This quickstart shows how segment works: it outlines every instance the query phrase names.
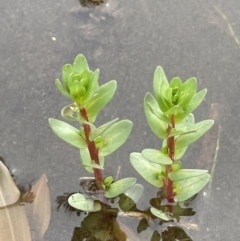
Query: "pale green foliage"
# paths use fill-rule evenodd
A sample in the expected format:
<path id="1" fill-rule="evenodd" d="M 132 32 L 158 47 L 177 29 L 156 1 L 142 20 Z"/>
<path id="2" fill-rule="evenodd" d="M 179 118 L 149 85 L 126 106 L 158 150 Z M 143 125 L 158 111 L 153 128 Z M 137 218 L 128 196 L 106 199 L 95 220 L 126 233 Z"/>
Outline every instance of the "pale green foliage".
<path id="1" fill-rule="evenodd" d="M 79 54 L 75 59 L 73 63 L 64 65 L 62 69 L 62 83 L 57 79 L 55 84 L 59 91 L 65 96 L 75 102 L 69 104 L 62 109 L 61 114 L 67 120 L 78 122 L 80 127 L 78 129 L 62 121 L 50 118 L 49 121 L 50 126 L 56 135 L 68 143 L 79 149 L 82 162 L 81 166 L 91 173 L 95 174 L 97 188 L 100 189 L 104 188 L 106 198 L 114 198 L 132 187 L 136 182 L 136 178 L 127 178 L 114 182 L 112 177 L 109 177 L 103 182 L 101 171 L 104 169 L 105 157 L 109 155 L 115 151 L 126 142 L 132 129 L 133 123 L 129 120 L 121 120 L 115 119 L 98 127 L 93 125 L 99 113 L 112 99 L 117 89 L 117 82 L 112 80 L 100 86 L 98 82 L 99 76 L 99 70 L 91 71 L 86 59 L 83 55 Z M 99 210 L 99 203 L 83 194 L 73 194 L 68 200 L 69 204 L 73 207 L 84 211 L 91 212 Z M 140 187 L 138 194 L 142 195 L 142 190 Z"/>
<path id="2" fill-rule="evenodd" d="M 152 214 L 161 219 L 165 221 L 169 221 L 173 220 L 173 219 L 170 213 L 167 213 L 153 207 L 152 206 L 150 210 Z"/>
<path id="3" fill-rule="evenodd" d="M 125 178 L 114 182 L 113 183 L 108 180 L 106 182 L 104 179 L 104 186 L 106 191 L 105 193 L 105 197 L 108 198 L 112 198 L 116 197 L 122 193 L 123 193 L 129 189 L 136 183 L 137 179 L 135 178 Z"/>
<path id="4" fill-rule="evenodd" d="M 104 161 L 105 161 L 104 157 L 99 157 L 100 165 L 99 167 L 93 166 L 91 166 L 95 164 L 92 162 L 88 148 L 84 148 L 86 149 L 80 149 L 79 152 L 80 150 L 80 155 L 82 162 L 82 164 L 81 164 L 88 172 L 93 173 L 93 168 L 104 169 Z"/>
<path id="5" fill-rule="evenodd" d="M 112 125 L 101 135 L 102 139 L 103 146 L 99 149 L 100 153 L 99 152 L 100 156 L 106 156 L 110 154 L 119 148 L 128 138 L 131 132 L 133 124 L 132 123 L 130 120 L 122 120 L 118 122 L 117 122 Z"/>
<path id="6" fill-rule="evenodd" d="M 119 119 L 117 118 L 113 120 L 108 122 L 97 128 L 93 129 L 90 135 L 90 141 L 92 141 L 98 137 L 98 136 L 102 136 L 100 135 L 105 131 L 113 124 Z"/>
<path id="7" fill-rule="evenodd" d="M 174 191 L 176 194 L 174 198 L 175 201 L 178 202 L 182 202 L 187 200 L 196 194 L 200 191 L 201 191 L 204 186 L 208 183 L 210 179 L 210 175 L 208 173 L 204 173 L 204 174 L 191 177 L 192 178 L 186 178 L 180 181 L 178 181 L 174 182 Z"/>
<path id="8" fill-rule="evenodd" d="M 116 81 L 112 80 L 99 87 L 98 81 L 99 75 L 99 70 L 92 72 L 89 68 L 86 58 L 80 54 L 75 59 L 73 64 L 67 64 L 63 66 L 62 72 L 63 86 L 59 80 L 56 80 L 56 85 L 62 94 L 74 100 L 75 102 L 68 105 L 62 109 L 61 113 L 64 118 L 72 121 L 76 121 L 80 123 L 80 125 L 86 125 L 90 126 L 91 130 L 89 138 L 89 141 L 94 141 L 99 153 L 99 157 L 101 164 L 99 165 L 94 164 L 90 157 L 87 146 L 88 145 L 84 133 L 84 128 L 80 126 L 80 130 L 62 121 L 50 118 L 49 123 L 55 134 L 68 143 L 80 149 L 82 164 L 89 172 L 93 172 L 93 168 L 104 169 L 104 158 L 102 157 L 109 155 L 123 145 L 129 136 L 133 125 L 131 121 L 127 120 L 123 120 L 116 122 L 117 119 L 106 123 L 97 128 L 93 124 L 98 114 L 114 96 L 117 86 Z M 81 115 L 81 110 L 85 110 L 86 116 Z"/>
<path id="9" fill-rule="evenodd" d="M 205 120 L 193 125 L 185 131 L 190 132 L 189 134 L 183 135 L 180 136 L 176 138 L 176 148 L 181 149 L 187 146 L 188 146 L 197 140 L 203 135 L 211 128 L 214 123 L 214 121 L 212 120 Z"/>
<path id="10" fill-rule="evenodd" d="M 96 117 L 96 116 L 106 105 L 112 98 L 114 96 L 117 86 L 117 82 L 113 80 L 112 80 L 103 85 L 98 88 L 90 100 L 86 103 L 85 108 L 88 114 L 88 118 L 90 119 L 93 118 L 92 121 L 94 121 Z"/>
<path id="11" fill-rule="evenodd" d="M 148 161 L 141 153 L 131 153 L 130 157 L 130 161 L 133 166 L 143 178 L 153 185 L 159 188 L 163 186 L 163 180 L 162 182 L 163 176 L 162 177 L 163 172 L 162 169 L 162 165 Z"/>
<path id="12" fill-rule="evenodd" d="M 144 108 L 146 117 L 149 125 L 151 129 L 157 137 L 162 138 L 166 138 L 167 136 L 167 129 L 168 123 L 166 123 L 161 119 L 164 119 L 164 117 L 162 117 L 160 109 L 157 106 L 157 110 L 154 109 L 156 102 L 152 103 L 149 101 L 147 100 L 152 97 L 150 95 L 146 95 L 145 99 L 144 100 Z"/>
<path id="13" fill-rule="evenodd" d="M 182 164 L 179 160 L 185 153 L 189 145 L 195 142 L 211 128 L 214 123 L 214 120 L 205 120 L 195 124 L 194 116 L 191 112 L 195 110 L 203 101 L 207 91 L 206 89 L 197 92 L 197 82 L 196 78 L 190 78 L 184 82 L 178 77 L 173 78 L 169 83 L 162 67 L 158 66 L 155 71 L 153 81 L 153 88 L 155 96 L 149 93 L 147 93 L 144 99 L 144 109 L 147 121 L 152 131 L 158 138 L 163 139 L 162 150 L 150 149 L 145 149 L 140 153 L 132 153 L 130 156 L 130 161 L 133 166 L 143 178 L 156 187 L 168 188 L 168 178 L 173 182 L 172 193 L 176 202 L 182 202 L 190 198 L 201 190 L 207 183 L 210 177 L 207 170 L 195 170 L 181 169 Z M 172 219 L 170 215 L 155 208 L 151 208 L 151 212 L 156 216 L 163 220 L 168 221 Z"/>
<path id="14" fill-rule="evenodd" d="M 60 121 L 56 119 L 50 118 L 49 121 L 49 123 L 52 129 L 56 135 L 65 141 L 74 146 L 80 149 L 88 147 L 87 146 L 86 142 L 84 139 L 80 134 L 80 131 L 76 128 L 62 121 Z"/>
<path id="15" fill-rule="evenodd" d="M 164 165 L 168 165 L 172 164 L 172 161 L 170 157 L 169 159 L 169 156 L 165 154 L 158 150 L 152 149 L 144 149 L 142 152 L 142 154 L 147 160 L 151 162 L 160 164 Z"/>
<path id="16" fill-rule="evenodd" d="M 76 194 L 72 194 L 68 199 L 68 201 L 69 205 L 76 209 L 81 210 L 87 212 L 96 212 L 100 210 L 101 210 L 101 204 L 97 201 L 94 200 L 88 196 L 80 193 L 74 193 Z"/>
<path id="17" fill-rule="evenodd" d="M 174 181 L 179 181 L 189 178 L 199 176 L 207 173 L 209 171 L 205 170 L 191 169 L 181 169 L 177 171 L 173 171 L 168 175 L 171 180 Z"/>
<path id="18" fill-rule="evenodd" d="M 203 90 L 197 93 L 197 81 L 194 77 L 189 79 L 183 83 L 180 78 L 176 77 L 171 80 L 170 85 L 163 70 L 160 66 L 156 68 L 154 75 L 153 87 L 157 103 L 162 112 L 165 117 L 169 119 L 171 115 L 175 115 L 175 120 L 177 123 L 182 121 L 187 115 L 193 111 L 200 105 L 204 98 L 207 90 Z M 149 95 L 147 94 L 145 98 Z"/>

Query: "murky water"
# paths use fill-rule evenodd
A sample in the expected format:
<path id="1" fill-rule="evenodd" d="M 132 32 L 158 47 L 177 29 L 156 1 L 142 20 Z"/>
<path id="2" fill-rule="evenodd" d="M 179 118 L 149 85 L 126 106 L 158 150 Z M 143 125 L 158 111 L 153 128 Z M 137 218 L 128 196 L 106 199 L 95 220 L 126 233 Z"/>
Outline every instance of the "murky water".
<path id="1" fill-rule="evenodd" d="M 218 110 L 217 115 L 218 120 L 213 128 L 213 132 L 189 148 L 183 161 L 184 168 L 207 168 L 212 174 L 211 184 L 191 203 L 196 215 L 183 217 L 177 225 L 193 240 L 237 240 L 239 221 L 237 214 L 239 210 L 239 124 L 239 89 L 240 37 L 239 24 L 240 2 L 235 0 L 225 1 L 177 1 L 131 0 L 109 0 L 102 4 L 88 8 L 83 8 L 77 0 L 51 2 L 47 1 L 1 1 L 0 53 L 1 59 L 0 65 L 1 81 L 0 95 L 1 111 L 0 131 L 1 135 L 1 155 L 22 184 L 35 183 L 42 174 L 46 175 L 50 192 L 51 220 L 44 238 L 49 241 L 71 240 L 75 231 L 75 227 L 80 227 L 81 219 L 75 214 L 64 213 L 63 209 L 57 212 L 56 197 L 66 192 L 79 192 L 79 178 L 90 175 L 80 168 L 78 151 L 55 137 L 48 125 L 48 117 L 60 118 L 60 109 L 68 103 L 55 89 L 54 79 L 60 77 L 62 64 L 71 62 L 78 53 L 84 53 L 92 69 L 100 68 L 100 84 L 115 78 L 119 85 L 114 99 L 99 116 L 97 123 L 99 125 L 117 117 L 131 119 L 134 124 L 132 135 L 125 145 L 107 159 L 104 174 L 122 177 L 134 176 L 138 177 L 138 182 L 145 186 L 144 197 L 137 205 L 142 211 L 150 207 L 149 200 L 156 197 L 156 189 L 145 182 L 132 168 L 129 161 L 129 153 L 149 147 L 157 149 L 161 145 L 151 132 L 146 122 L 143 110 L 143 100 L 145 93 L 152 91 L 152 78 L 155 67 L 161 64 L 169 78 L 176 76 L 186 79 L 193 76 L 197 77 L 200 89 L 207 87 L 208 91 L 205 101 L 195 114 L 197 121 L 209 118 L 209 112 L 213 107 Z M 119 216 L 120 226 L 128 228 L 130 233 L 141 240 L 149 240 L 156 229 L 163 231 L 168 229 L 153 223 L 138 235 L 137 230 L 139 219 L 133 217 L 129 221 Z M 219 136 L 219 149 L 216 156 L 216 135 Z M 159 235 L 155 231 L 156 241 Z M 217 134 L 220 126 L 220 135 Z"/>

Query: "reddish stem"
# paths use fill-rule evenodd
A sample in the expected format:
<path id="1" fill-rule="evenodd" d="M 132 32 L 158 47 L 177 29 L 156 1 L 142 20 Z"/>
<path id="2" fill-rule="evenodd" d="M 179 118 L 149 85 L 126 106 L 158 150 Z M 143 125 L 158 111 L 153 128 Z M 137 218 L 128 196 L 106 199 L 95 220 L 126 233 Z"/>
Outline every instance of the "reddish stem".
<path id="1" fill-rule="evenodd" d="M 169 179 L 168 175 L 172 170 L 171 164 L 166 166 L 166 171 L 167 177 L 164 181 L 164 193 L 165 199 L 166 197 L 169 202 L 174 202 L 173 184 L 173 182 Z M 175 142 L 174 136 L 167 139 L 168 153 L 170 154 L 168 154 L 172 161 L 174 162 L 174 158 Z M 174 116 L 171 116 L 171 125 L 168 126 L 168 132 L 169 134 L 174 127 L 175 129 L 175 123 Z"/>
<path id="2" fill-rule="evenodd" d="M 86 124 L 83 124 L 86 140 L 91 159 L 94 163 L 95 164 L 100 165 L 99 155 L 98 154 L 98 150 L 96 146 L 94 141 L 90 141 L 89 137 L 90 137 L 91 132 L 91 128 L 90 125 Z M 103 177 L 101 169 L 93 168 L 96 184 L 99 190 L 103 190 L 103 185 L 102 187 L 103 181 Z M 80 115 L 87 121 L 88 121 L 88 117 L 85 108 L 81 109 L 80 110 Z"/>

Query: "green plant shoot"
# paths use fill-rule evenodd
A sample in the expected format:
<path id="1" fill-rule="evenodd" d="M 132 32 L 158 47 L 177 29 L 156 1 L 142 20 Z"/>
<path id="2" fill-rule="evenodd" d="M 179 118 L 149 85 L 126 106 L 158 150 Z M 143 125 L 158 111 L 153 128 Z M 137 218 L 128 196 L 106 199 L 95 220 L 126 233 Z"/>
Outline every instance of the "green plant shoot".
<path id="1" fill-rule="evenodd" d="M 213 120 L 206 120 L 196 123 L 192 113 L 203 101 L 207 92 L 205 88 L 197 93 L 197 82 L 196 78 L 191 78 L 184 82 L 179 77 L 173 78 L 169 83 L 162 67 L 158 66 L 155 71 L 153 82 L 154 97 L 151 93 L 147 93 L 144 99 L 144 109 L 147 121 L 152 131 L 159 139 L 163 139 L 162 146 L 157 150 L 148 148 L 139 153 L 131 153 L 130 158 L 131 163 L 143 178 L 153 185 L 159 188 L 163 188 L 163 196 L 170 202 L 182 202 L 190 198 L 197 193 L 206 185 L 210 178 L 207 170 L 203 170 L 181 169 L 182 165 L 180 160 L 186 151 L 189 145 L 196 141 L 210 129 L 214 122 Z M 169 218 L 161 213 L 152 208 L 152 213 L 157 216 L 165 220 Z"/>
<path id="2" fill-rule="evenodd" d="M 60 138 L 75 147 L 79 149 L 83 167 L 89 172 L 94 173 L 96 185 L 98 190 L 104 190 L 106 198 L 113 198 L 117 196 L 132 187 L 136 182 L 136 178 L 127 178 L 113 182 L 109 182 L 109 178 L 104 180 L 102 171 L 104 168 L 105 157 L 112 153 L 125 143 L 129 136 L 133 125 L 130 120 L 121 120 L 115 119 L 104 124 L 99 127 L 93 125 L 100 111 L 110 102 L 114 95 L 117 87 L 117 82 L 112 80 L 100 86 L 98 82 L 99 76 L 99 70 L 91 71 L 87 61 L 83 55 L 79 54 L 75 59 L 73 63 L 64 65 L 62 69 L 62 84 L 57 78 L 55 84 L 58 89 L 65 97 L 69 98 L 73 102 L 62 109 L 61 114 L 66 120 L 77 122 L 79 125 L 75 127 L 65 122 L 56 119 L 50 118 L 49 123 L 54 133 Z M 68 201 L 70 205 L 81 210 L 88 211 L 95 211 L 99 210 L 99 205 L 96 201 L 91 199 L 87 196 L 82 194 L 75 194 L 69 197 Z"/>

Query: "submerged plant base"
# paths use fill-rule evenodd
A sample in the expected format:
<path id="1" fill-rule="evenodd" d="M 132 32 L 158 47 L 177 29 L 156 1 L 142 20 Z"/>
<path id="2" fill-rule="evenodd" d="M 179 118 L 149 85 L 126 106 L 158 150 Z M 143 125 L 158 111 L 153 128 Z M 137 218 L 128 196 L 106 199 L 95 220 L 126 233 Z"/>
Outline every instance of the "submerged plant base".
<path id="1" fill-rule="evenodd" d="M 118 198 L 108 200 L 108 204 L 104 203 L 101 203 L 101 211 L 93 212 L 84 212 L 71 207 L 68 203 L 68 198 L 74 193 L 66 194 L 57 198 L 58 208 L 61 206 L 65 207 L 65 211 L 75 212 L 80 216 L 81 214 L 81 222 L 80 227 L 75 227 L 72 239 L 72 241 L 82 240 L 91 241 L 123 241 L 128 240 L 134 241 L 145 240 L 154 241 L 185 240 L 190 241 L 192 240 L 187 234 L 183 228 L 181 228 L 187 225 L 179 220 L 181 216 L 193 216 L 195 213 L 191 207 L 189 207 L 189 202 L 179 203 L 164 203 L 160 197 L 152 198 L 150 201 L 151 206 L 163 214 L 169 214 L 170 220 L 164 220 L 153 215 L 149 208 L 146 210 L 142 210 L 138 209 L 135 203 L 130 198 L 123 194 Z M 94 185 L 94 180 L 87 180 L 81 182 L 82 188 L 90 194 Z M 124 223 L 130 223 L 135 225 L 128 226 Z M 130 229 L 134 227 L 137 226 L 136 230 Z"/>
<path id="2" fill-rule="evenodd" d="M 89 241 L 141 241 L 139 240 L 154 241 L 185 240 L 190 241 L 192 240 L 181 226 L 176 222 L 167 223 L 163 221 L 157 221 L 155 216 L 154 220 L 151 217 L 150 210 L 146 210 L 145 212 L 137 211 L 131 211 L 124 213 L 117 210 L 112 209 L 108 209 L 108 211 L 101 211 L 92 213 L 88 213 L 81 222 L 80 227 L 75 227 L 71 241 L 78 241 L 82 240 Z M 139 222 L 137 226 L 137 230 L 132 229 L 137 223 L 139 219 Z M 176 212 L 178 211 L 182 212 L 184 211 L 176 207 Z M 134 224 L 133 226 L 125 224 L 125 220 L 127 224 L 128 223 Z M 188 214 L 186 213 L 190 210 L 184 212 L 187 216 Z M 148 220 L 144 217 L 146 216 L 150 219 Z M 119 216 L 121 221 L 119 221 Z"/>
<path id="3" fill-rule="evenodd" d="M 81 227 L 75 227 L 72 239 L 72 241 L 82 240 L 86 240 L 113 241 L 122 241 L 127 240 L 127 236 L 121 228 L 116 220 L 116 215 L 111 213 L 96 212 L 94 213 L 89 213 L 84 219 L 81 223 Z"/>

